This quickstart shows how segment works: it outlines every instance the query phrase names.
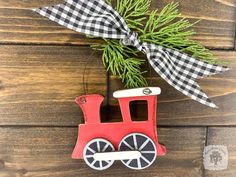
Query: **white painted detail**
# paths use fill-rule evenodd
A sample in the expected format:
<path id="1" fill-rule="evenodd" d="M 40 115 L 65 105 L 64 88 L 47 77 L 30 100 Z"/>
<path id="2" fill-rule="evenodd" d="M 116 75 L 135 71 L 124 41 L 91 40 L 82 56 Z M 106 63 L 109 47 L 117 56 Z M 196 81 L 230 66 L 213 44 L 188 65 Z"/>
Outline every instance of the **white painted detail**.
<path id="1" fill-rule="evenodd" d="M 158 87 L 146 87 L 142 88 L 136 88 L 132 89 L 120 90 L 114 92 L 113 95 L 114 98 L 121 98 L 130 97 L 141 96 L 158 95 L 161 93 L 161 89 Z"/>
<path id="2" fill-rule="evenodd" d="M 141 153 L 138 151 L 120 151 L 116 152 L 109 152 L 99 153 L 95 153 L 93 157 L 94 157 L 95 160 L 105 161 L 108 160 L 121 160 L 136 159 L 141 157 Z"/>

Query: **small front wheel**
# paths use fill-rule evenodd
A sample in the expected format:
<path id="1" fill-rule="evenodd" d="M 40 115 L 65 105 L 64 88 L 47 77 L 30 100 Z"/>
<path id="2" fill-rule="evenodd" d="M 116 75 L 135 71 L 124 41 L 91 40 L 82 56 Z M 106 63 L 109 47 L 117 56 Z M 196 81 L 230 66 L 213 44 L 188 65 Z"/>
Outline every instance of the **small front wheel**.
<path id="1" fill-rule="evenodd" d="M 143 134 L 139 133 L 133 133 L 128 135 L 122 139 L 119 145 L 119 151 L 138 151 L 141 153 L 141 157 L 136 159 L 128 159 L 121 160 L 123 164 L 129 168 L 137 170 L 142 169 L 144 169 L 148 167 L 155 161 L 157 154 L 156 147 L 153 141 L 147 136 Z"/>
<path id="2" fill-rule="evenodd" d="M 94 155 L 95 153 L 104 152 L 110 152 L 115 151 L 114 147 L 113 146 L 110 142 L 106 140 L 101 138 L 97 138 L 90 141 L 85 147 L 83 151 L 83 157 L 87 165 L 93 169 L 98 170 L 104 170 L 109 168 L 114 162 L 114 160 L 96 160 L 94 159 Z"/>

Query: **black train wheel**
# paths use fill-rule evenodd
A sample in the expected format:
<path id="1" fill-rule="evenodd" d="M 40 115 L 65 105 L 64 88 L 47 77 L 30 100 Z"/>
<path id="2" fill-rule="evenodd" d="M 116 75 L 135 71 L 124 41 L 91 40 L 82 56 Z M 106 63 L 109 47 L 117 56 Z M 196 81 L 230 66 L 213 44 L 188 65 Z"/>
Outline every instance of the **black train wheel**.
<path id="1" fill-rule="evenodd" d="M 136 150 L 140 152 L 141 153 L 141 157 L 137 159 L 128 159 L 128 156 L 127 159 L 121 160 L 123 164 L 129 168 L 137 170 L 142 169 L 144 169 L 150 166 L 155 160 L 157 155 L 156 151 L 156 147 L 153 141 L 147 136 L 143 134 L 139 133 L 133 133 L 128 135 L 122 139 L 119 145 L 119 151 L 125 151 Z"/>
<path id="2" fill-rule="evenodd" d="M 90 141 L 85 147 L 83 151 L 83 157 L 87 165 L 93 169 L 98 170 L 104 170 L 109 168 L 114 162 L 114 160 L 95 160 L 94 158 L 94 154 L 98 152 L 110 152 L 115 151 L 114 147 L 113 146 L 110 142 L 106 140 L 101 138 L 97 138 Z"/>

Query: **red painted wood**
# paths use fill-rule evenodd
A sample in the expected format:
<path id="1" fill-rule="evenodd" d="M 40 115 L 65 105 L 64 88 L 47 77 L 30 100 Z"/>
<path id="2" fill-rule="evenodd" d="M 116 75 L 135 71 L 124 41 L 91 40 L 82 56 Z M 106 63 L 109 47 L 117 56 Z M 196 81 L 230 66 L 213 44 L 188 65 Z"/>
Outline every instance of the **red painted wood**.
<path id="1" fill-rule="evenodd" d="M 83 150 L 86 144 L 91 140 L 95 138 L 104 138 L 112 143 L 116 150 L 118 150 L 118 146 L 121 140 L 127 135 L 131 133 L 142 133 L 146 135 L 153 140 L 156 146 L 157 151 L 157 155 L 165 155 L 166 151 L 165 146 L 159 144 L 158 139 L 156 127 L 156 111 L 157 97 L 156 95 L 152 96 L 139 96 L 133 97 L 119 98 L 119 102 L 123 118 L 123 122 L 105 123 L 101 123 L 100 118 L 100 106 L 104 96 L 98 95 L 84 95 L 76 98 L 76 102 L 81 108 L 84 114 L 85 124 L 80 124 L 79 126 L 78 137 L 76 145 L 72 154 L 72 158 L 77 159 L 83 158 Z M 136 100 L 146 100 L 148 104 L 148 121 L 131 121 L 129 103 Z"/>

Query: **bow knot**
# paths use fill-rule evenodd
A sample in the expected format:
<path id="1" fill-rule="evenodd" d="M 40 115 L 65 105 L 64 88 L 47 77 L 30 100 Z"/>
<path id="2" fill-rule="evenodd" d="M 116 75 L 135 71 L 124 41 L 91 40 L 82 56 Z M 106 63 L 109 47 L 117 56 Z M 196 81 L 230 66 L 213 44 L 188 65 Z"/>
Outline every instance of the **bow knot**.
<path id="1" fill-rule="evenodd" d="M 135 32 L 129 31 L 131 32 L 128 32 L 126 36 L 124 38 L 120 39 L 120 43 L 123 45 L 128 46 L 134 46 L 134 40 L 138 40 L 138 34 Z"/>
<path id="2" fill-rule="evenodd" d="M 143 43 L 139 40 L 138 35 L 138 33 L 137 32 L 133 32 L 130 30 L 124 38 L 120 39 L 120 43 L 123 45 L 127 46 L 131 46 L 135 47 L 140 51 L 144 52 L 143 49 L 145 49 L 141 46 L 143 46 Z"/>

